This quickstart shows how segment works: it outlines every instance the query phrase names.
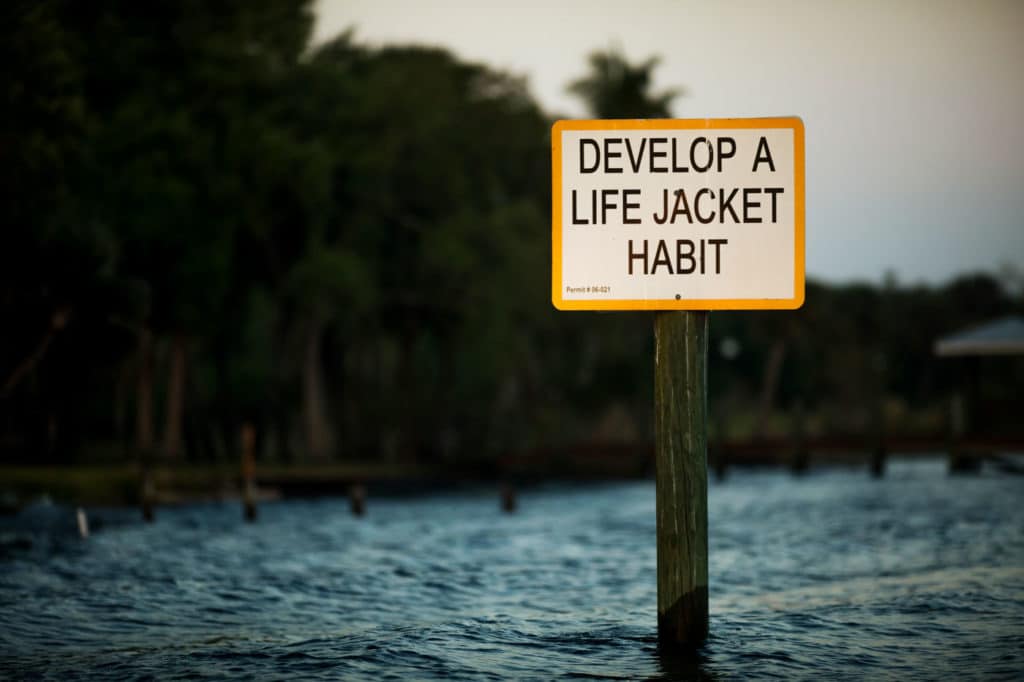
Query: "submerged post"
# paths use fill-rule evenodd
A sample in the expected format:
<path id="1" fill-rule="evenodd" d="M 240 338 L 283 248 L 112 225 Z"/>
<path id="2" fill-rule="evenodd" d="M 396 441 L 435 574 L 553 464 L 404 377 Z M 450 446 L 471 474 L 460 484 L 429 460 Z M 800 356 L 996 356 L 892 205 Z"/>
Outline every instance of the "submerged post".
<path id="1" fill-rule="evenodd" d="M 350 506 L 352 514 L 357 517 L 361 517 L 365 515 L 367 491 L 364 484 L 357 482 L 353 482 L 349 488 L 349 494 Z"/>
<path id="2" fill-rule="evenodd" d="M 870 445 L 870 469 L 872 477 L 877 478 L 883 477 L 885 472 L 887 452 L 885 440 L 885 422 L 884 407 L 880 397 L 874 401 L 871 413 L 871 435 L 872 441 Z"/>
<path id="3" fill-rule="evenodd" d="M 517 500 L 515 486 L 510 482 L 507 481 L 502 484 L 500 494 L 502 510 L 507 513 L 515 513 L 517 506 Z"/>
<path id="4" fill-rule="evenodd" d="M 83 508 L 79 507 L 76 512 L 76 519 L 80 537 L 84 539 L 89 537 L 89 525 L 87 516 L 85 511 Z"/>
<path id="5" fill-rule="evenodd" d="M 804 474 L 809 467 L 809 456 L 806 438 L 806 417 L 804 405 L 802 400 L 798 400 L 795 404 L 792 411 L 792 450 L 790 462 L 790 470 L 795 474 Z"/>
<path id="6" fill-rule="evenodd" d="M 143 456 L 141 467 L 140 496 L 140 502 L 143 520 L 147 523 L 152 523 L 155 517 L 154 508 L 156 495 L 152 469 L 148 456 Z"/>
<path id="7" fill-rule="evenodd" d="M 655 405 L 658 618 L 659 639 L 665 643 L 697 647 L 707 638 L 709 623 L 708 592 L 706 380 L 708 312 L 658 312 L 655 317 Z"/>
<path id="8" fill-rule="evenodd" d="M 963 393 L 957 392 L 950 399 L 949 434 L 950 441 L 949 450 L 948 469 L 950 473 L 968 473 L 980 471 L 981 461 L 964 446 L 965 435 L 968 431 L 968 412 Z"/>
<path id="9" fill-rule="evenodd" d="M 257 514 L 255 487 L 255 459 L 254 455 L 255 441 L 255 430 L 252 424 L 246 422 L 242 427 L 240 433 L 242 482 L 243 494 L 243 514 L 246 521 L 252 522 L 256 520 Z"/>

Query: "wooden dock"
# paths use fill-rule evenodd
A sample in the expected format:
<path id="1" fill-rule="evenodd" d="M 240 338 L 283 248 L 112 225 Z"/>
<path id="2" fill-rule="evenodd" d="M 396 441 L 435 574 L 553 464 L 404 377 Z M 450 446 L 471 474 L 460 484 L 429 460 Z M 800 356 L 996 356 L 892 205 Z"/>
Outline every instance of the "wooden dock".
<path id="1" fill-rule="evenodd" d="M 354 486 L 365 486 L 371 496 L 377 492 L 413 493 L 471 484 L 511 485 L 546 480 L 614 480 L 651 478 L 654 473 L 654 443 L 633 445 L 586 443 L 564 448 L 536 449 L 470 465 L 439 462 L 346 462 L 298 465 L 255 462 L 253 477 L 257 500 L 301 496 L 348 496 Z M 24 501 L 45 495 L 57 500 L 78 504 L 140 504 L 142 496 L 142 472 L 136 464 L 58 467 L 0 466 L 0 492 L 7 498 Z M 217 465 L 156 465 L 151 469 L 152 502 L 157 505 L 224 500 L 241 500 L 246 489 L 239 466 Z M 719 472 L 735 467 L 777 467 L 794 469 L 796 447 L 793 440 L 781 438 L 710 443 L 709 466 Z M 870 468 L 879 446 L 865 438 L 810 438 L 803 441 L 803 467 L 841 466 Z M 1024 453 L 1023 438 L 968 438 L 957 444 L 960 471 L 976 470 L 986 462 L 1008 473 L 1022 473 L 1020 461 L 1007 455 Z M 883 454 L 904 457 L 949 456 L 949 437 L 887 437 L 881 444 Z"/>

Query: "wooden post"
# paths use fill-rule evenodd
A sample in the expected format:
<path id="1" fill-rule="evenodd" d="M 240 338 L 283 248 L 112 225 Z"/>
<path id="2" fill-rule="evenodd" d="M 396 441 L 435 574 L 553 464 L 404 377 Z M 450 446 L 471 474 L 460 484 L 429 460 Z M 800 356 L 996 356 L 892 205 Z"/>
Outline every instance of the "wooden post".
<path id="1" fill-rule="evenodd" d="M 880 350 L 875 353 L 873 360 L 875 381 L 869 418 L 869 437 L 870 467 L 871 475 L 876 478 L 884 476 L 887 456 L 885 439 L 885 402 L 887 385 L 887 356 Z"/>
<path id="2" fill-rule="evenodd" d="M 950 399 L 949 434 L 950 441 L 949 450 L 948 469 L 950 473 L 971 473 L 980 471 L 981 461 L 963 445 L 968 428 L 968 416 L 963 393 L 957 392 Z"/>
<path id="3" fill-rule="evenodd" d="M 80 537 L 84 539 L 89 537 L 89 525 L 87 516 L 85 511 L 83 508 L 79 507 L 76 512 L 76 519 Z"/>
<path id="4" fill-rule="evenodd" d="M 870 465 L 871 475 L 876 478 L 884 477 L 887 453 L 885 441 L 885 426 L 884 405 L 880 399 L 876 399 L 873 403 L 870 428 L 872 441 L 869 447 L 871 448 Z"/>
<path id="5" fill-rule="evenodd" d="M 885 474 L 887 453 L 884 444 L 878 444 L 873 449 L 871 455 L 870 469 L 872 477 L 877 478 L 882 478 Z"/>
<path id="6" fill-rule="evenodd" d="M 517 506 L 517 500 L 515 487 L 509 482 L 504 482 L 501 487 L 501 506 L 503 511 L 507 513 L 515 513 Z"/>
<path id="7" fill-rule="evenodd" d="M 709 618 L 708 605 L 706 379 L 708 314 L 704 311 L 688 312 L 665 311 L 655 314 L 655 402 L 658 622 L 659 641 L 671 647 L 696 648 L 707 638 Z"/>
<path id="8" fill-rule="evenodd" d="M 366 499 L 367 495 L 366 488 L 362 483 L 353 483 L 349 489 L 350 507 L 353 515 L 357 517 L 362 517 L 365 513 Z"/>
<path id="9" fill-rule="evenodd" d="M 155 488 L 152 467 L 149 460 L 149 456 L 142 456 L 140 491 L 140 501 L 143 520 L 147 523 L 153 523 L 155 516 L 154 510 L 155 500 Z"/>
<path id="10" fill-rule="evenodd" d="M 797 400 L 792 410 L 792 423 L 793 435 L 792 454 L 790 464 L 791 471 L 795 474 L 802 474 L 806 472 L 809 466 L 809 456 L 806 439 L 805 408 L 802 400 Z"/>
<path id="11" fill-rule="evenodd" d="M 242 455 L 241 459 L 244 515 L 245 520 L 251 522 L 256 520 L 257 514 L 255 499 L 255 461 L 254 457 L 255 439 L 255 430 L 251 423 L 247 422 L 241 427 L 240 440 Z"/>

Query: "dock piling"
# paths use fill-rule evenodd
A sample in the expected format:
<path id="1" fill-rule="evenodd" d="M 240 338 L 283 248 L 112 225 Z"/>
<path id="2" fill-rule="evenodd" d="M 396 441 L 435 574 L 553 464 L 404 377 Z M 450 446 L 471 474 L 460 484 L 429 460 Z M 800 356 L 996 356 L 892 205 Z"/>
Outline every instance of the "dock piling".
<path id="1" fill-rule="evenodd" d="M 367 494 L 365 486 L 360 483 L 353 483 L 349 488 L 350 507 L 352 514 L 357 517 L 361 517 L 365 515 L 366 500 Z"/>
<path id="2" fill-rule="evenodd" d="M 790 470 L 797 475 L 805 473 L 809 467 L 809 455 L 806 434 L 806 414 L 803 401 L 799 399 L 795 404 L 792 411 L 792 453 L 790 463 Z"/>
<path id="3" fill-rule="evenodd" d="M 510 483 L 506 482 L 502 484 L 500 494 L 502 510 L 507 513 L 515 513 L 517 506 L 517 499 L 515 487 Z"/>
<path id="4" fill-rule="evenodd" d="M 696 648 L 706 639 L 708 631 L 707 476 L 707 388 L 706 375 L 709 314 L 705 311 L 684 312 L 669 311 L 655 313 L 655 401 L 658 628 L 661 643 L 676 648 Z"/>
<path id="5" fill-rule="evenodd" d="M 155 488 L 152 470 L 148 465 L 144 465 L 142 471 L 140 487 L 140 502 L 143 521 L 147 523 L 152 523 L 155 518 L 154 505 L 155 507 Z"/>
<path id="6" fill-rule="evenodd" d="M 90 534 L 88 519 L 85 510 L 78 506 L 76 514 L 77 525 L 80 537 L 84 539 L 88 538 Z"/>
<path id="7" fill-rule="evenodd" d="M 948 471 L 953 474 L 964 473 L 975 473 L 981 470 L 981 460 L 964 446 L 965 437 L 968 430 L 968 417 L 965 398 L 962 393 L 958 392 L 953 394 L 950 401 Z"/>
<path id="8" fill-rule="evenodd" d="M 871 436 L 869 445 L 870 451 L 870 469 L 872 477 L 877 478 L 883 477 L 885 473 L 887 454 L 885 434 L 885 419 L 884 406 L 881 402 L 876 400 L 873 404 L 871 418 Z"/>
<path id="9" fill-rule="evenodd" d="M 255 499 L 255 460 L 254 456 L 255 442 L 255 430 L 252 424 L 247 422 L 242 426 L 240 434 L 243 496 L 243 512 L 245 520 L 249 522 L 255 521 L 257 517 L 257 511 Z"/>

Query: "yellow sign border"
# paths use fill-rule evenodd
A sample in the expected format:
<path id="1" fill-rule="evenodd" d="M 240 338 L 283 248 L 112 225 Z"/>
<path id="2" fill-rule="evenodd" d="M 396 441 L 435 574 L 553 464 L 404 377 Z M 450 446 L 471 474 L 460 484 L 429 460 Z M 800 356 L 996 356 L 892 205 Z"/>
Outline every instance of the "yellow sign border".
<path id="1" fill-rule="evenodd" d="M 789 310 L 801 308 L 805 295 L 805 169 L 804 126 L 800 117 L 777 117 L 773 118 L 607 120 L 559 120 L 553 124 L 551 134 L 552 160 L 552 303 L 558 310 L 747 310 L 768 309 Z M 786 299 L 653 299 L 567 300 L 562 297 L 562 132 L 580 130 L 667 130 L 690 129 L 783 129 L 792 129 L 794 133 L 794 208 L 795 214 L 794 297 Z"/>

